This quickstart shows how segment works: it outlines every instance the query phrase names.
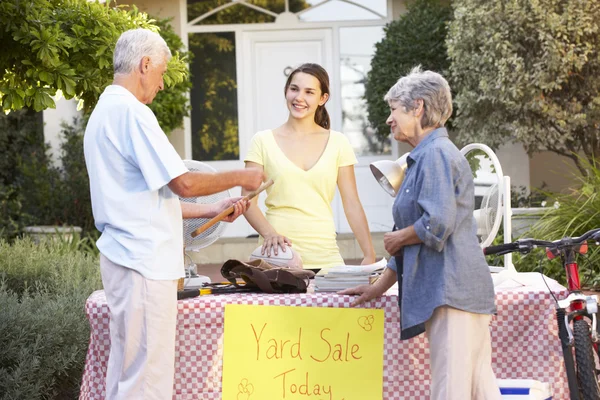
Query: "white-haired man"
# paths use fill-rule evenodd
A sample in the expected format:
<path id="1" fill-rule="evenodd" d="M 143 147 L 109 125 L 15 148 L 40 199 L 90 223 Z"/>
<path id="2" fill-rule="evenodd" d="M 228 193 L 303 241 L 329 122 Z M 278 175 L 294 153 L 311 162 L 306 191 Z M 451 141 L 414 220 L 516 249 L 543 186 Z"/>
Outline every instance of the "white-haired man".
<path id="1" fill-rule="evenodd" d="M 153 399 L 168 400 L 172 398 L 174 370 L 177 305 L 176 296 L 177 280 L 184 275 L 182 218 L 211 217 L 234 204 L 236 210 L 226 220 L 230 222 L 247 210 L 248 202 L 233 198 L 209 205 L 180 203 L 179 198 L 212 194 L 236 186 L 253 191 L 263 182 L 263 172 L 244 169 L 210 174 L 189 172 L 161 129 L 154 114 L 147 106 L 164 87 L 163 78 L 171 54 L 164 40 L 156 33 L 143 29 L 134 29 L 121 34 L 114 52 L 114 82 L 105 89 L 91 115 L 85 132 L 84 147 L 96 228 L 102 233 L 97 245 L 101 253 L 100 268 L 110 314 L 110 329 L 111 345 L 106 378 L 106 399 L 113 400 Z"/>

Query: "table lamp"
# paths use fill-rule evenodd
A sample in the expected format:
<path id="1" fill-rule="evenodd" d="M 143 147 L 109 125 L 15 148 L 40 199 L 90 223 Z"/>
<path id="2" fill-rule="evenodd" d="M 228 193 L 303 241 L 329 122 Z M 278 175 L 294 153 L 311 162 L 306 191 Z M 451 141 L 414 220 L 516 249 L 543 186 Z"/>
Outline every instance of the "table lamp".
<path id="1" fill-rule="evenodd" d="M 395 161 L 387 160 L 380 160 L 370 164 L 370 168 L 375 178 L 380 184 L 385 191 L 393 197 L 395 197 L 403 181 L 407 167 L 407 159 L 410 153 L 406 153 Z"/>

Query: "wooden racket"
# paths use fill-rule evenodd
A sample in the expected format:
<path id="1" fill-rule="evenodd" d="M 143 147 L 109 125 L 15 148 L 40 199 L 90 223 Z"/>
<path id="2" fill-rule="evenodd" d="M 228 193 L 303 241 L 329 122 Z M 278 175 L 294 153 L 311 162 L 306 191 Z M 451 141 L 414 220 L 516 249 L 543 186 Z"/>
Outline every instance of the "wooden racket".
<path id="1" fill-rule="evenodd" d="M 222 220 L 229 215 L 234 212 L 234 204 L 228 208 L 217 215 L 191 233 L 191 237 L 195 237 L 201 234 Z M 269 181 L 263 183 L 259 188 L 245 196 L 242 200 L 251 200 L 274 183 L 272 179 L 267 180 Z"/>

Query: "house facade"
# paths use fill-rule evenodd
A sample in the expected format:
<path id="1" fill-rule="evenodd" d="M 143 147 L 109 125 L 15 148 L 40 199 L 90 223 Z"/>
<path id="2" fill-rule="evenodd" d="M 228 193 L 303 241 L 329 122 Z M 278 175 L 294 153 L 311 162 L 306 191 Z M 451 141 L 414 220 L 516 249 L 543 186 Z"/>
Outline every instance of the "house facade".
<path id="1" fill-rule="evenodd" d="M 359 161 L 355 169 L 359 194 L 373 233 L 392 230 L 391 211 L 393 199 L 382 190 L 370 173 L 369 163 L 383 159 L 395 159 L 410 149 L 392 142 L 382 143 L 376 140 L 368 125 L 366 107 L 363 98 L 365 77 L 369 70 L 375 44 L 383 38 L 385 25 L 405 11 L 405 0 L 288 0 L 276 2 L 263 2 L 247 0 L 220 1 L 186 0 L 131 0 L 141 10 L 159 18 L 172 18 L 172 24 L 193 56 L 191 66 L 193 88 L 190 92 L 191 117 L 185 119 L 183 128 L 171 133 L 170 140 L 183 158 L 200 160 L 218 170 L 244 168 L 243 160 L 252 137 L 256 132 L 281 125 L 288 118 L 282 89 L 286 79 L 293 67 L 305 62 L 315 62 L 324 66 L 331 78 L 331 97 L 327 105 L 332 121 L 332 128 L 344 133 L 351 142 Z M 551 177 L 547 170 L 548 163 L 555 166 L 560 164 L 544 155 L 531 160 L 520 145 L 508 145 L 498 151 L 505 175 L 511 175 L 513 186 L 538 186 Z M 61 101 L 56 110 L 44 111 L 46 139 L 55 145 L 60 119 L 68 120 L 76 113 L 74 102 Z M 338 233 L 351 232 L 338 194 L 332 205 Z M 255 232 L 244 219 L 238 219 L 227 231 L 226 236 L 245 237 Z M 232 190 L 231 195 L 238 195 L 240 190 Z"/>

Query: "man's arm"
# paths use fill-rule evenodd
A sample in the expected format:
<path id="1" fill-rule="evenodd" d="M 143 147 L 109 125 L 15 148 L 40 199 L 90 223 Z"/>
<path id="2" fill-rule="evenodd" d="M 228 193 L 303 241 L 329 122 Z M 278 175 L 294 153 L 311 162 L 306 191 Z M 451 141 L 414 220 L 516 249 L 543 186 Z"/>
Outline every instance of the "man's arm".
<path id="1" fill-rule="evenodd" d="M 202 172 L 190 171 L 179 176 L 171 180 L 168 184 L 169 188 L 177 195 L 183 198 L 209 195 L 223 191 L 234 187 L 239 186 L 247 190 L 254 190 L 258 188 L 263 181 L 263 172 L 256 169 L 244 169 L 221 172 Z"/>

